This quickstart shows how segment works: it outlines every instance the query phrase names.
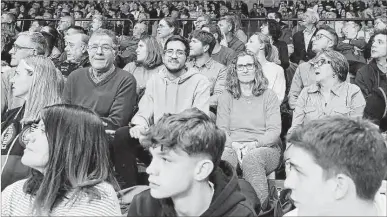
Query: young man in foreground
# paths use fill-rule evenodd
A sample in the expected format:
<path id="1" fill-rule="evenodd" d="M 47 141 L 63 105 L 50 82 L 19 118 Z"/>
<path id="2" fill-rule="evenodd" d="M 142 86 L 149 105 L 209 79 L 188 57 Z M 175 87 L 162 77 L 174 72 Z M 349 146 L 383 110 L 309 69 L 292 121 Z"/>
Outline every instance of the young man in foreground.
<path id="1" fill-rule="evenodd" d="M 146 171 L 149 175 L 150 190 L 145 191 L 134 197 L 127 216 L 256 216 L 254 210 L 247 205 L 245 196 L 240 192 L 237 177 L 232 166 L 225 162 L 220 160 L 225 144 L 226 136 L 210 119 L 205 113 L 193 107 L 175 115 L 164 115 L 157 124 L 151 127 L 145 134 L 142 144 L 148 148 L 153 157 L 151 164 Z"/>
<path id="2" fill-rule="evenodd" d="M 344 117 L 331 117 L 310 122 L 294 131 L 288 138 L 289 146 L 285 154 L 287 176 L 284 187 L 292 190 L 291 196 L 297 209 L 286 214 L 286 216 L 386 216 L 386 192 L 380 188 L 387 171 L 387 148 L 383 138 L 377 127 L 368 121 L 359 119 L 352 119 Z"/>

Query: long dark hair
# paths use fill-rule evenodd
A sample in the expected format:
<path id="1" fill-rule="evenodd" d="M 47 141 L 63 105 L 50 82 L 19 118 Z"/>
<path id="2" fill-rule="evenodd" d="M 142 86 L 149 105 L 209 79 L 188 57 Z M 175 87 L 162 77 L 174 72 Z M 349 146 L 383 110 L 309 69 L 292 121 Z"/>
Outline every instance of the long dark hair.
<path id="1" fill-rule="evenodd" d="M 23 186 L 23 191 L 36 197 L 33 206 L 33 210 L 39 215 L 43 213 L 49 213 L 55 205 L 62 201 L 68 192 L 74 192 L 72 199 L 75 199 L 85 193 L 87 194 L 90 200 L 101 198 L 101 194 L 95 186 L 102 182 L 109 182 L 117 191 L 119 188 L 117 182 L 114 177 L 109 159 L 108 139 L 104 127 L 103 123 L 97 115 L 88 109 L 74 105 L 61 104 L 45 107 L 42 111 L 42 120 L 44 124 L 49 147 L 49 158 L 46 166 L 44 175 L 38 171 L 33 169 L 31 175 Z"/>

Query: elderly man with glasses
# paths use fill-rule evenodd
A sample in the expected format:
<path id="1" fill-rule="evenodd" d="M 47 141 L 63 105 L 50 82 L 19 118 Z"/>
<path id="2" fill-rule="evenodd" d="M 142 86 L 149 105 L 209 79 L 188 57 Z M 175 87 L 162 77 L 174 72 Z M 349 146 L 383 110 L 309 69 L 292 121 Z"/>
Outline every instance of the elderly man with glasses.
<path id="1" fill-rule="evenodd" d="M 16 68 L 21 60 L 29 56 L 36 55 L 45 55 L 47 47 L 47 43 L 45 37 L 41 33 L 33 32 L 34 33 L 26 32 L 21 32 L 14 43 L 12 48 L 9 53 L 11 56 L 10 66 L 13 67 L 9 70 L 2 72 L 1 79 L 2 83 L 1 88 L 1 114 L 7 110 L 19 107 L 24 103 L 24 99 L 14 98 L 12 95 L 12 90 L 10 80 L 14 76 Z"/>
<path id="2" fill-rule="evenodd" d="M 130 118 L 132 117 L 136 100 L 136 80 L 131 74 L 114 66 L 114 62 L 117 52 L 117 40 L 115 34 L 111 30 L 100 29 L 93 33 L 88 43 L 88 51 L 91 67 L 81 68 L 71 73 L 68 78 L 64 91 L 63 98 L 66 103 L 83 106 L 91 109 L 99 115 L 106 125 L 106 129 L 113 130 L 128 124 Z"/>
<path id="3" fill-rule="evenodd" d="M 315 72 L 311 62 L 302 62 L 298 67 L 293 78 L 288 97 L 289 97 L 289 105 L 291 109 L 295 108 L 298 98 L 303 88 L 315 83 Z M 321 27 L 316 34 L 312 39 L 312 51 L 318 54 L 319 53 L 325 50 L 334 50 L 337 45 L 338 41 L 338 37 L 335 31 L 328 27 Z"/>
<path id="4" fill-rule="evenodd" d="M 122 128 L 116 131 L 113 143 L 114 155 L 115 169 L 124 183 L 122 187 L 129 187 L 137 184 L 136 176 L 137 176 L 136 158 L 138 157 L 142 162 L 146 164 L 150 162 L 149 155 L 139 144 L 144 135 L 150 126 L 158 122 L 161 117 L 165 114 L 170 113 L 174 114 L 179 113 L 187 109 L 195 107 L 209 115 L 210 85 L 211 85 L 207 77 L 201 74 L 197 69 L 185 66 L 188 58 L 189 58 L 190 48 L 188 41 L 180 36 L 172 36 L 165 42 L 163 61 L 165 66 L 156 74 L 148 80 L 145 92 L 139 103 L 139 110 L 132 119 L 130 125 Z"/>

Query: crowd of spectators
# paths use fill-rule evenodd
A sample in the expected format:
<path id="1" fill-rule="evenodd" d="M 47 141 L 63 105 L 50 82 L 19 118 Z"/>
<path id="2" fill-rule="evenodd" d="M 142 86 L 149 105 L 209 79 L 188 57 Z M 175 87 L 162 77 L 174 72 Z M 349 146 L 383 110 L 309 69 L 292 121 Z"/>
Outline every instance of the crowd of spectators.
<path id="1" fill-rule="evenodd" d="M 103 2 L 87 1 L 2 1 L 1 50 L 1 120 L 2 166 L 1 183 L 3 215 L 54 215 L 115 216 L 123 214 L 131 216 L 255 216 L 272 210 L 273 193 L 269 187 L 268 176 L 286 179 L 284 187 L 290 189 L 295 209 L 288 214 L 301 216 L 316 215 L 357 215 L 385 216 L 386 191 L 381 182 L 387 178 L 387 95 L 387 14 L 385 1 L 311 2 L 282 1 L 275 5 L 238 1 L 177 1 L 146 1 L 142 2 L 124 1 Z M 245 22 L 246 17 L 265 19 Z M 340 18 L 333 22 L 322 18 Z M 298 18 L 290 23 L 286 18 Z M 355 21 L 343 18 L 361 18 Z M 131 205 L 125 208 L 125 200 Z"/>

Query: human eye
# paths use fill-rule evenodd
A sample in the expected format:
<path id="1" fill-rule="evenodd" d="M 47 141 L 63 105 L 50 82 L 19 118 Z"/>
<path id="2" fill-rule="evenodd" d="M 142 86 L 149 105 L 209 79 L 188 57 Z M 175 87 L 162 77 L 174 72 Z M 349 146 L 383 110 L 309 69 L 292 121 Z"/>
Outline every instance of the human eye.
<path id="1" fill-rule="evenodd" d="M 163 162 L 167 162 L 167 163 L 171 162 L 168 158 L 164 157 L 161 158 Z"/>
<path id="2" fill-rule="evenodd" d="M 184 51 L 180 50 L 178 50 L 177 53 L 179 56 L 182 56 L 186 53 Z"/>
<path id="3" fill-rule="evenodd" d="M 248 64 L 245 66 L 249 69 L 253 69 L 254 65 L 255 64 Z"/>

